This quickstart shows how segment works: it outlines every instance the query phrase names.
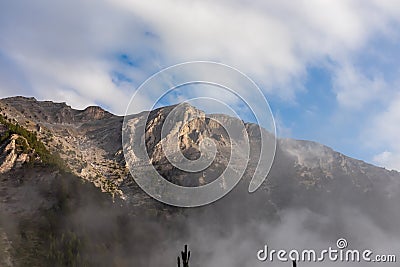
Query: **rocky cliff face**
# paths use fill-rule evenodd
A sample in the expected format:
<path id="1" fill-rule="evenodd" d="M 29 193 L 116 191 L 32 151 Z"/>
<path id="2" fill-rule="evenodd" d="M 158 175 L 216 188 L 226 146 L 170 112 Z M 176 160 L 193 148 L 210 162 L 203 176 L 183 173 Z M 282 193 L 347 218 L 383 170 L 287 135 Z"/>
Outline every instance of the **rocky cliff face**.
<path id="1" fill-rule="evenodd" d="M 117 188 L 126 175 L 126 171 L 124 167 L 121 163 L 123 158 L 120 148 L 120 131 L 122 118 L 113 115 L 98 107 L 89 107 L 82 111 L 75 110 L 63 103 L 55 103 L 48 101 L 39 102 L 32 98 L 15 97 L 1 100 L 0 103 L 1 115 L 12 123 L 17 123 L 28 130 L 36 133 L 38 137 L 45 145 L 51 153 L 59 155 L 74 174 L 93 183 L 104 191 L 122 196 L 122 192 Z"/>
<path id="2" fill-rule="evenodd" d="M 9 171 L 13 168 L 21 168 L 23 164 L 35 159 L 29 159 L 33 156 L 31 150 L 27 141 L 24 137 L 14 134 L 9 138 L 8 142 L 5 142 L 1 148 L 2 152 L 0 159 L 1 164 L 0 167 L 0 173 L 5 173 Z"/>
<path id="3" fill-rule="evenodd" d="M 79 236 L 96 233 L 88 239 L 97 241 L 98 233 L 92 227 L 100 223 L 96 218 L 103 215 L 104 225 L 95 228 L 105 232 L 103 247 L 90 246 L 87 255 L 107 253 L 102 250 L 110 244 L 109 236 L 118 236 L 118 242 L 131 242 L 124 239 L 125 234 L 120 235 L 120 227 L 135 232 L 133 239 L 146 241 L 131 222 L 149 213 L 164 225 L 147 230 L 162 238 L 165 232 L 176 227 L 183 231 L 180 222 L 187 216 L 205 224 L 201 218 L 206 218 L 209 223 L 229 222 L 243 224 L 246 219 L 267 222 L 279 217 L 282 211 L 288 209 L 306 208 L 320 214 L 336 214 L 333 207 L 352 206 L 371 217 L 375 223 L 388 229 L 400 221 L 395 205 L 400 199 L 400 174 L 395 171 L 389 171 L 346 156 L 315 142 L 286 139 L 278 139 L 275 160 L 268 178 L 254 194 L 248 194 L 247 189 L 254 167 L 253 158 L 257 158 L 259 139 L 259 127 L 253 124 L 244 124 L 249 137 L 251 153 L 250 163 L 241 182 L 232 192 L 209 208 L 184 211 L 163 205 L 150 198 L 136 185 L 129 172 L 122 150 L 122 135 L 123 117 L 114 115 L 98 107 L 89 107 L 84 110 L 76 110 L 63 103 L 55 103 L 48 101 L 38 101 L 33 98 L 15 97 L 0 100 L 0 114 L 5 123 L 0 123 L 0 215 L 21 222 L 13 228 L 24 229 L 24 234 L 10 237 L 18 244 L 27 244 L 27 236 L 32 235 L 30 246 L 22 245 L 24 258 L 38 246 L 43 248 L 43 253 L 50 249 L 42 242 L 50 242 L 56 254 L 58 246 L 74 243 Z M 132 153 L 132 159 L 137 161 L 138 167 L 136 175 L 140 175 L 140 164 L 153 164 L 160 174 L 169 181 L 184 186 L 195 186 L 207 184 L 220 175 L 229 160 L 231 141 L 225 130 L 214 120 L 206 117 L 204 112 L 185 104 L 170 125 L 170 133 L 162 137 L 162 128 L 174 107 L 167 107 L 130 116 L 133 123 L 145 123 L 145 133 L 129 136 L 133 141 L 145 139 L 149 162 L 143 162 Z M 210 138 L 216 145 L 217 153 L 214 163 L 205 171 L 188 174 L 170 164 L 162 145 L 166 140 L 175 136 L 179 139 L 179 148 L 185 158 L 193 160 L 200 156 L 201 142 Z M 28 218 L 46 229 L 50 226 L 52 237 L 58 233 L 52 219 L 61 210 L 68 213 L 68 220 L 63 217 L 62 221 L 70 221 L 72 227 L 57 240 L 39 238 L 43 232 L 32 231 L 31 224 L 23 224 Z M 229 125 L 237 125 L 239 120 L 223 115 L 218 115 L 218 119 Z M 10 262 L 10 246 L 3 245 L 3 262 Z M 0 236 L 3 240 L 2 244 L 9 244 L 7 235 L 3 234 L 0 221 Z M 116 264 L 103 257 L 96 264 Z M 65 175 L 60 169 L 60 159 L 69 171 Z M 19 125 L 18 131 L 11 132 L 8 125 Z M 65 184 L 64 175 L 77 182 Z M 106 204 L 99 206 L 93 203 L 107 203 L 113 200 L 119 205 Z M 148 253 L 135 247 L 138 256 Z M 183 122 L 193 116 L 198 117 L 188 123 Z M 150 227 L 146 218 L 143 228 Z M 97 187 L 96 194 L 88 184 Z M 102 195 L 111 195 L 110 199 L 103 199 Z M 109 210 L 118 210 L 117 213 L 108 214 Z M 120 214 L 132 214 L 128 219 Z M 224 225 L 224 231 L 229 231 L 229 225 Z M 35 134 L 28 136 L 24 129 Z M 121 259 L 119 252 L 112 256 Z M 61 255 L 55 254 L 53 259 L 59 259 Z M 169 220 L 174 226 L 165 226 Z M 126 258 L 132 251 L 126 251 Z M 85 185 L 80 185 L 80 181 L 85 181 Z M 98 192 L 108 192 L 98 196 Z M 47 152 L 56 158 L 48 157 Z"/>
<path id="4" fill-rule="evenodd" d="M 38 101 L 33 98 L 14 97 L 0 100 L 1 115 L 8 120 L 18 124 L 30 131 L 35 132 L 51 153 L 58 154 L 75 175 L 93 183 L 103 191 L 107 191 L 121 198 L 133 197 L 130 191 L 132 184 L 122 151 L 121 131 L 123 118 L 112 114 L 98 107 L 89 107 L 84 110 L 75 110 L 64 103 L 55 103 L 48 101 Z M 167 117 L 174 107 L 168 107 L 132 116 L 137 120 L 142 120 L 148 116 L 145 135 L 146 145 L 150 161 L 165 178 L 177 184 L 187 186 L 197 186 L 211 182 L 222 172 L 230 157 L 230 140 L 225 130 L 217 121 L 205 117 L 203 112 L 185 104 L 174 117 L 176 121 L 172 122 L 169 135 L 162 138 L 161 131 Z M 278 139 L 277 160 L 282 156 L 286 162 L 276 162 L 271 174 L 290 171 L 301 188 L 330 191 L 334 190 L 334 183 L 340 179 L 361 191 L 367 192 L 377 187 L 389 194 L 398 186 L 400 178 L 397 172 L 385 170 L 345 156 L 317 143 L 287 139 Z M 178 136 L 180 149 L 185 157 L 193 160 L 200 156 L 199 144 L 206 138 L 210 138 L 217 144 L 217 154 L 215 161 L 205 172 L 191 173 L 189 179 L 187 174 L 170 164 L 163 150 L 162 142 L 174 135 Z M 20 152 L 26 140 L 18 135 L 14 135 L 1 144 L 1 159 L 0 172 L 6 172 L 15 167 L 19 167 L 28 161 L 33 155 L 27 152 Z M 255 147 L 259 139 L 258 127 L 246 124 L 251 144 Z M 218 118 L 229 124 L 238 124 L 239 120 L 219 114 Z M 191 116 L 197 116 L 195 120 L 185 123 Z M 275 167 L 282 164 L 286 165 L 281 171 Z M 251 166 L 246 173 L 251 175 Z M 257 153 L 253 151 L 252 155 L 256 157 Z M 30 148 L 25 146 L 25 151 Z"/>

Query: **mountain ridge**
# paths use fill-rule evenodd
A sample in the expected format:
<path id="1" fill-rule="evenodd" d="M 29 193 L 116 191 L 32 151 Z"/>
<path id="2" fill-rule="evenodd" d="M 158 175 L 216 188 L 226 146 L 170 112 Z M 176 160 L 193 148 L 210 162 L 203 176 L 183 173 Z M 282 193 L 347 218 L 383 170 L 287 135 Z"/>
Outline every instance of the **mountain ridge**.
<path id="1" fill-rule="evenodd" d="M 53 103 L 49 101 L 37 101 L 33 98 L 15 97 L 0 100 L 0 115 L 7 121 L 0 124 L 0 166 L 7 165 L 0 174 L 0 236 L 4 237 L 4 246 L 0 241 L 0 262 L 12 263 L 16 266 L 115 266 L 149 266 L 155 250 L 174 250 L 169 244 L 201 239 L 214 231 L 221 234 L 221 240 L 234 233 L 250 233 L 256 221 L 259 225 L 282 223 L 286 213 L 306 211 L 306 218 L 323 218 L 312 223 L 312 235 L 317 230 L 323 232 L 325 238 L 333 236 L 331 232 L 348 234 L 345 223 L 350 211 L 362 215 L 360 220 L 366 220 L 400 238 L 397 224 L 400 220 L 397 204 L 400 200 L 400 174 L 346 156 L 317 142 L 278 138 L 275 158 L 268 177 L 256 192 L 249 194 L 247 190 L 252 174 L 259 144 L 259 127 L 254 124 L 245 124 L 251 147 L 250 163 L 238 185 L 227 195 L 210 205 L 193 209 L 176 208 L 159 202 L 150 197 L 137 185 L 130 172 L 122 148 L 122 130 L 124 118 L 95 107 L 75 111 L 65 103 Z M 203 173 L 194 173 L 189 177 L 169 164 L 163 152 L 160 128 L 173 108 L 171 106 L 128 116 L 132 119 L 144 121 L 149 114 L 144 135 L 140 133 L 137 137 L 146 141 L 151 164 L 169 181 L 183 186 L 198 186 L 212 181 L 214 177 Z M 214 139 L 218 149 L 215 165 L 210 170 L 216 175 L 225 167 L 230 140 L 218 124 L 206 119 L 201 111 L 186 105 L 181 116 L 189 118 L 191 114 L 201 115 L 198 119 L 186 124 L 182 121 L 176 122 L 173 132 L 179 136 L 180 148 L 185 156 L 197 158 L 201 140 L 208 138 Z M 49 154 L 61 160 L 66 166 L 65 171 L 43 162 L 43 154 L 35 150 L 43 145 Z M 159 266 L 166 266 L 164 257 L 156 257 Z M 18 126 L 20 130 L 6 134 L 9 129 Z M 238 119 L 224 118 L 229 123 L 236 123 Z M 141 175 L 139 167 L 132 174 Z M 252 239 L 259 240 L 258 232 Z M 158 242 L 166 238 L 171 242 Z M 292 221 L 299 220 L 297 214 Z"/>
<path id="2" fill-rule="evenodd" d="M 115 115 L 97 106 L 90 106 L 82 110 L 75 110 L 64 102 L 56 103 L 49 101 L 38 101 L 32 97 L 17 96 L 1 99 L 0 103 L 1 115 L 33 132 L 37 133 L 38 137 L 52 153 L 59 153 L 75 174 L 94 183 L 105 191 L 107 186 L 119 187 L 129 175 L 122 150 L 121 130 L 123 121 L 123 117 Z M 390 171 L 359 160 L 348 157 L 326 146 L 313 141 L 278 138 L 279 150 L 283 150 L 285 154 L 293 158 L 295 164 L 304 169 L 321 169 L 329 176 L 329 171 L 338 161 L 345 171 L 347 163 L 362 169 L 373 167 L 397 175 L 397 171 Z M 160 132 L 159 128 L 166 116 L 176 105 L 131 115 L 137 117 L 149 114 L 149 125 L 146 130 L 149 136 L 153 139 Z M 206 121 L 188 128 L 183 141 L 185 143 L 182 148 L 186 147 L 187 154 L 198 153 L 195 143 L 200 140 L 194 140 L 188 135 L 190 130 L 196 132 L 198 127 L 214 127 L 205 125 Z M 156 150 L 161 140 L 156 138 L 153 143 L 153 163 L 165 163 L 166 158 L 162 157 L 162 150 Z M 212 134 L 211 138 L 226 147 L 228 140 L 225 134 L 215 125 L 218 134 Z M 185 113 L 195 113 L 202 112 L 187 104 Z M 177 175 L 180 171 L 171 173 L 172 167 L 165 171 L 165 176 Z M 246 123 L 247 131 L 251 136 L 251 123 Z M 118 190 L 113 193 L 123 196 L 122 192 Z M 228 116 L 227 120 L 236 120 Z M 204 136 L 212 133 L 204 132 Z M 222 138 L 219 142 L 216 138 Z M 152 134 L 154 130 L 157 134 Z"/>

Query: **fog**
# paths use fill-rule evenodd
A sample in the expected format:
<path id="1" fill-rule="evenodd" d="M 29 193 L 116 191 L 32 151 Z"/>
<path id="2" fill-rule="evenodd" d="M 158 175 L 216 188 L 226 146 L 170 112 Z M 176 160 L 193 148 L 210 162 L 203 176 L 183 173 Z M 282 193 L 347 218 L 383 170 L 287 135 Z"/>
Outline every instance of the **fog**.
<path id="1" fill-rule="evenodd" d="M 350 183 L 347 178 L 339 175 L 324 185 L 324 189 L 303 187 L 293 168 L 292 159 L 279 150 L 271 172 L 260 189 L 250 195 L 247 191 L 249 180 L 244 178 L 233 191 L 218 201 L 200 208 L 177 208 L 162 204 L 148 197 L 130 178 L 128 182 L 133 196 L 126 201 L 111 198 L 88 183 L 83 183 L 76 177 L 43 169 L 24 170 L 24 174 L 16 173 L 2 176 L 2 185 L 8 188 L 2 191 L 2 208 L 1 225 L 12 243 L 12 256 L 17 259 L 14 266 L 25 265 L 29 262 L 41 266 L 85 266 L 177 266 L 176 259 L 186 243 L 191 251 L 190 267 L 214 266 L 239 267 L 270 266 L 291 266 L 291 262 L 268 261 L 262 262 L 257 259 L 257 252 L 267 244 L 270 250 L 313 249 L 317 252 L 330 247 L 336 249 L 336 240 L 344 237 L 349 243 L 348 249 L 370 250 L 377 254 L 395 254 L 398 261 L 400 246 L 399 216 L 397 205 L 400 198 L 397 189 L 393 184 L 390 197 L 384 193 L 390 181 L 377 177 L 378 184 L 373 186 L 371 192 L 365 192 Z M 299 262 L 298 266 L 378 266 L 378 263 L 364 263 L 331 262 L 327 259 L 322 263 Z M 395 263 L 380 263 L 379 266 L 396 266 Z M 62 256 L 50 256 L 58 250 Z M 16 182 L 15 176 L 20 177 L 21 182 Z M 69 250 L 73 256 L 65 255 Z"/>

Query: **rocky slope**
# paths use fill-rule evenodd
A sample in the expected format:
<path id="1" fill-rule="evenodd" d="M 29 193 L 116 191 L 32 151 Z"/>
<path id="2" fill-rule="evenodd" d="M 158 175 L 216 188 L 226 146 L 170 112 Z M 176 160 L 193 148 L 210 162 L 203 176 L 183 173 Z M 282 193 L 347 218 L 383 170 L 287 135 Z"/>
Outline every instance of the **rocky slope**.
<path id="1" fill-rule="evenodd" d="M 92 182 L 103 190 L 115 194 L 122 195 L 118 188 L 119 185 L 126 176 L 126 171 L 121 163 L 123 158 L 120 148 L 120 131 L 122 119 L 109 113 L 98 107 L 89 107 L 81 111 L 75 110 L 71 108 L 64 103 L 54 103 L 49 101 L 39 102 L 32 98 L 15 97 L 1 100 L 0 103 L 1 115 L 12 123 L 16 123 L 28 130 L 36 133 L 38 137 L 53 154 L 57 154 L 64 160 L 66 165 L 77 175 L 83 179 L 88 180 Z"/>
<path id="2" fill-rule="evenodd" d="M 122 225 L 132 232 L 135 238 L 146 243 L 149 237 L 143 238 L 142 232 L 135 232 L 137 219 L 145 214 L 152 214 L 143 218 L 148 231 L 160 238 L 166 235 L 164 230 L 173 233 L 178 229 L 183 232 L 182 217 L 198 218 L 198 222 L 204 223 L 203 216 L 210 224 L 225 221 L 237 223 L 251 219 L 270 221 L 278 218 L 283 210 L 305 208 L 320 214 L 335 214 L 335 207 L 353 206 L 371 218 L 377 224 L 388 229 L 395 228 L 396 222 L 400 221 L 396 206 L 400 198 L 400 174 L 395 171 L 389 171 L 346 156 L 315 142 L 286 139 L 278 139 L 275 160 L 268 178 L 254 194 L 248 194 L 247 189 L 254 167 L 251 163 L 238 187 L 211 207 L 184 211 L 161 204 L 152 199 L 139 188 L 130 175 L 122 150 L 122 133 L 123 117 L 114 115 L 98 107 L 89 107 L 84 110 L 74 110 L 66 104 L 21 97 L 0 99 L 0 113 L 2 120 L 0 124 L 0 212 L 3 218 L 12 218 L 20 224 L 9 227 L 4 222 L 0 222 L 0 236 L 2 244 L 3 262 L 10 262 L 10 239 L 16 244 L 26 243 L 26 238 L 32 236 L 30 245 L 22 245 L 20 250 L 14 248 L 23 263 L 32 256 L 32 247 L 43 247 L 41 260 L 45 259 L 49 248 L 43 243 L 50 242 L 54 251 L 60 246 L 75 244 L 72 248 L 77 249 L 77 237 L 84 236 L 89 244 L 98 238 L 97 229 L 102 232 L 100 242 L 104 247 L 86 245 L 88 258 L 93 254 L 106 256 L 120 260 L 131 255 L 130 251 L 114 252 L 115 237 L 118 236 L 118 246 L 127 242 L 132 245 L 137 253 L 148 254 L 130 243 L 119 230 Z M 179 148 L 187 159 L 197 159 L 199 155 L 201 141 L 210 138 L 216 143 L 217 158 L 205 172 L 187 174 L 169 163 L 162 146 L 161 128 L 173 107 L 167 107 L 130 116 L 133 121 L 142 121 L 148 116 L 145 133 L 132 138 L 145 139 L 150 162 L 137 161 L 138 166 L 136 175 L 140 175 L 140 164 L 153 164 L 166 179 L 179 185 L 194 186 L 208 184 L 221 174 L 230 156 L 230 140 L 225 130 L 216 122 L 205 117 L 203 112 L 186 104 L 179 117 L 188 118 L 195 114 L 198 118 L 186 124 L 178 120 L 172 124 L 174 131 L 179 137 Z M 22 222 L 32 220 L 44 230 L 50 225 L 56 213 L 57 221 L 70 221 L 71 225 L 62 230 L 62 238 L 54 240 L 54 236 L 61 233 L 59 227 L 50 227 L 52 235 L 42 239 L 42 231 L 34 231 Z M 251 160 L 258 156 L 259 130 L 254 124 L 244 124 L 250 138 Z M 54 252 L 51 259 L 67 264 L 69 258 Z M 96 260 L 98 266 L 110 266 L 116 264 L 99 256 Z M 236 126 L 237 119 L 219 115 L 219 119 Z M 154 229 L 148 225 L 154 218 L 163 223 Z M 98 211 L 104 222 L 98 222 L 97 215 L 89 216 L 92 210 Z M 15 228 L 25 229 L 23 235 L 15 233 Z M 147 267 L 148 258 L 141 258 Z M 257 207 L 257 213 L 247 207 Z M 128 220 L 120 214 L 130 214 Z M 129 266 L 129 261 L 117 266 Z M 108 209 L 117 211 L 109 214 Z M 230 228 L 224 224 L 225 231 Z"/>
<path id="3" fill-rule="evenodd" d="M 65 103 L 55 103 L 48 101 L 38 101 L 33 98 L 15 97 L 0 100 L 0 114 L 9 121 L 17 123 L 28 130 L 36 133 L 38 137 L 53 154 L 58 154 L 75 175 L 93 183 L 103 191 L 110 192 L 116 196 L 124 198 L 131 196 L 127 185 L 131 183 L 122 150 L 121 143 L 121 132 L 123 117 L 113 115 L 99 107 L 89 107 L 84 110 L 74 110 Z M 392 189 L 398 187 L 399 175 L 396 171 L 389 171 L 342 155 L 325 146 L 312 142 L 287 139 L 278 139 L 277 158 L 284 157 L 288 160 L 285 170 L 290 169 L 299 184 L 305 188 L 319 188 L 327 191 L 331 191 L 332 182 L 342 177 L 354 187 L 366 192 L 374 187 L 379 187 L 390 195 Z M 209 174 L 197 173 L 189 179 L 184 173 L 170 164 L 162 151 L 161 129 L 167 116 L 173 107 L 165 107 L 151 112 L 148 119 L 145 138 L 150 160 L 164 177 L 178 184 L 188 186 L 195 186 L 210 182 L 217 177 L 226 165 L 230 155 L 230 141 L 225 130 L 215 121 L 204 118 L 196 119 L 185 125 L 177 123 L 174 127 L 180 130 L 180 149 L 186 157 L 194 159 L 199 156 L 199 143 L 205 138 L 210 138 L 216 142 L 218 150 L 216 160 L 210 168 Z M 26 153 L 16 153 L 16 142 L 24 143 L 24 139 L 13 134 L 8 141 L 2 144 L 0 172 L 9 171 L 13 166 L 17 167 L 22 165 L 30 156 Z M 187 117 L 191 114 L 203 114 L 192 106 L 186 105 L 181 114 L 182 118 Z M 255 143 L 259 142 L 259 134 L 255 133 L 251 124 L 245 124 L 250 137 L 250 142 Z M 237 123 L 236 119 L 225 116 L 224 119 L 233 124 Z M 148 115 L 146 112 L 133 116 L 140 119 Z M 258 153 L 251 153 L 255 158 Z M 388 188 L 384 188 L 386 183 Z"/>

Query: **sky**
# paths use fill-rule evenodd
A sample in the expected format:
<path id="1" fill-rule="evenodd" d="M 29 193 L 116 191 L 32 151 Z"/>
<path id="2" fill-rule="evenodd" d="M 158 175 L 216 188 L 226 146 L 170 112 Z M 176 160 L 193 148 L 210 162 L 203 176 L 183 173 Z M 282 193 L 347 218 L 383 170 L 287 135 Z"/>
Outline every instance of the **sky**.
<path id="1" fill-rule="evenodd" d="M 128 103 L 134 92 L 148 77 L 169 66 L 189 61 L 202 60 L 219 62 L 236 68 L 251 78 L 260 88 L 268 100 L 275 119 L 279 136 L 317 141 L 349 156 L 391 169 L 400 170 L 400 77 L 400 50 L 400 2 L 396 0 L 313 0 L 307 1 L 223 0 L 219 1 L 155 0 L 103 0 L 95 1 L 83 0 L 60 1 L 48 0 L 26 1 L 0 1 L 0 97 L 19 95 L 33 96 L 40 100 L 67 102 L 71 107 L 82 109 L 89 105 L 98 105 L 117 114 L 124 114 Z"/>

